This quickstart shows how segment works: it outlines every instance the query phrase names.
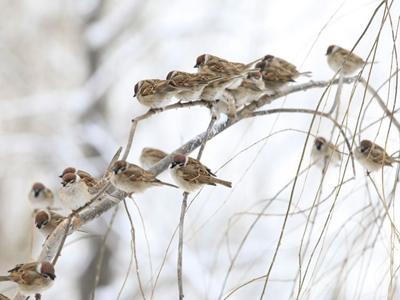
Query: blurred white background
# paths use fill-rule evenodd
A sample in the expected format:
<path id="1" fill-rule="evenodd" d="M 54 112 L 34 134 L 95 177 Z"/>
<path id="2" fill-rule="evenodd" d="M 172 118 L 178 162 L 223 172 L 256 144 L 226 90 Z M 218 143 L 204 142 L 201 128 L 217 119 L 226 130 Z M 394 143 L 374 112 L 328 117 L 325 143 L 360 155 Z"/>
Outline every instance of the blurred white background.
<path id="1" fill-rule="evenodd" d="M 209 53 L 234 61 L 249 62 L 266 54 L 274 54 L 294 63 L 303 71 L 313 71 L 313 80 L 328 80 L 334 75 L 326 64 L 325 51 L 331 43 L 351 49 L 364 30 L 379 2 L 362 0 L 243 1 L 139 0 L 36 1 L 22 0 L 0 2 L 0 157 L 2 168 L 0 172 L 0 272 L 4 273 L 16 264 L 36 259 L 44 239 L 34 231 L 27 196 L 33 182 L 41 181 L 56 191 L 60 186 L 58 176 L 65 166 L 74 166 L 99 176 L 119 146 L 126 144 L 131 119 L 147 111 L 133 97 L 133 86 L 139 79 L 164 78 L 170 70 L 194 71 L 193 66 L 198 55 Z M 340 181 L 339 168 L 329 170 L 322 187 L 322 199 L 326 199 L 307 220 L 321 180 L 321 170 L 315 167 L 297 181 L 291 211 L 280 248 L 272 270 L 264 299 L 295 299 L 298 292 L 299 256 L 305 257 L 301 264 L 301 276 L 306 272 L 308 260 L 313 255 L 298 299 L 398 299 L 398 241 L 387 218 L 375 219 L 385 211 L 376 191 L 358 163 L 356 178 L 343 185 L 336 198 L 332 190 Z M 290 197 L 291 186 L 278 196 L 268 207 L 247 238 L 222 290 L 231 260 L 256 216 L 276 193 L 295 176 L 307 134 L 294 131 L 284 131 L 248 149 L 218 171 L 218 176 L 233 182 L 234 188 L 205 187 L 191 205 L 185 220 L 184 253 L 184 281 L 185 299 L 217 299 L 241 284 L 265 274 L 270 266 Z M 155 188 L 134 198 L 137 206 L 128 201 L 135 225 L 140 273 L 148 300 L 172 235 L 179 222 L 181 191 L 165 188 Z M 54 286 L 43 295 L 43 299 L 91 299 L 95 281 L 95 266 L 101 243 L 112 213 L 111 211 L 70 237 L 56 267 L 57 278 Z M 273 132 L 285 129 L 309 130 L 311 115 L 283 114 L 242 121 L 207 144 L 202 161 L 215 171 L 240 151 Z M 170 152 L 208 127 L 209 114 L 203 107 L 164 112 L 142 123 L 137 129 L 129 161 L 136 162 L 143 146 L 154 146 Z M 122 204 L 106 243 L 105 255 L 94 299 L 117 299 L 129 267 L 131 234 L 129 222 Z M 370 82 L 377 89 L 391 74 L 393 39 L 390 23 L 388 18 L 379 35 L 379 43 Z M 176 261 L 178 239 L 174 237 L 152 299 L 177 299 Z M 375 139 L 392 153 L 399 149 L 399 134 L 387 119 L 362 133 L 363 138 Z M 315 108 L 324 90 L 314 89 L 277 100 L 268 107 L 292 107 Z M 383 5 L 355 50 L 361 57 L 366 58 L 378 36 L 384 9 Z M 388 195 L 395 181 L 396 168 L 388 168 L 382 177 L 380 172 L 373 174 L 379 193 Z M 364 94 L 362 86 L 358 84 L 346 121 L 353 134 Z M 264 282 L 261 278 L 239 290 L 228 299 L 259 299 Z M 141 299 L 133 265 L 120 299 Z M 384 115 L 374 100 L 367 110 L 364 127 Z M 395 104 L 395 82 L 379 91 L 391 109 Z M 331 122 L 317 119 L 312 132 L 329 136 Z M 395 2 L 391 8 L 391 21 L 395 30 L 399 20 L 400 3 Z M 352 88 L 344 86 L 341 112 L 345 111 Z M 1 283 L 0 292 L 10 295 L 15 294 L 15 285 Z M 335 87 L 321 103 L 332 103 Z M 344 176 L 345 181 L 354 175 L 349 167 Z M 397 223 L 395 208 L 390 207 L 391 218 Z M 309 163 L 309 142 L 303 167 Z M 160 178 L 171 181 L 166 171 Z"/>

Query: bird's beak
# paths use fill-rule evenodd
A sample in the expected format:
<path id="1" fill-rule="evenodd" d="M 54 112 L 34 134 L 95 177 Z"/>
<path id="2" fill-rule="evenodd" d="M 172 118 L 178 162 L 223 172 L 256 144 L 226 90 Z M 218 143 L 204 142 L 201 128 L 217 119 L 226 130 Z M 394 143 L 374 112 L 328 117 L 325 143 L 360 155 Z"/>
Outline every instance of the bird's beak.
<path id="1" fill-rule="evenodd" d="M 39 190 L 34 190 L 34 196 L 37 197 L 38 197 L 38 196 L 40 192 Z"/>
<path id="2" fill-rule="evenodd" d="M 194 66 L 194 68 L 198 68 L 200 66 L 196 63 Z"/>
<path id="3" fill-rule="evenodd" d="M 136 97 L 137 95 L 138 94 L 134 93 L 133 97 Z"/>
<path id="4" fill-rule="evenodd" d="M 170 167 L 171 169 L 175 167 L 177 164 L 176 162 L 172 162 Z"/>
<path id="5" fill-rule="evenodd" d="M 51 280 L 54 280 L 56 277 L 56 275 L 51 273 L 45 273 L 46 275 L 50 277 Z"/>

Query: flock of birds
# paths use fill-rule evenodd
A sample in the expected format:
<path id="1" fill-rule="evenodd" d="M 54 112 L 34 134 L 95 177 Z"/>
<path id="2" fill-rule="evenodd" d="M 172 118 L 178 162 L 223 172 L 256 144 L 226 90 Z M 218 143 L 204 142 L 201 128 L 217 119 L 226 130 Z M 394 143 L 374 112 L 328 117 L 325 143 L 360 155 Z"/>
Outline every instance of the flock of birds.
<path id="1" fill-rule="evenodd" d="M 236 63 L 205 53 L 196 59 L 197 74 L 178 71 L 170 71 L 165 80 L 155 79 L 139 81 L 135 86 L 135 95 L 140 103 L 152 108 L 165 106 L 173 100 L 184 101 L 204 100 L 212 103 L 213 113 L 224 113 L 233 118 L 237 109 L 266 95 L 271 95 L 300 76 L 309 74 L 309 72 L 299 72 L 294 65 L 278 57 L 267 55 L 260 59 L 248 64 Z M 58 198 L 63 207 L 75 214 L 88 205 L 107 183 L 111 182 L 116 188 L 130 195 L 139 193 L 156 186 L 167 186 L 181 189 L 188 193 L 196 191 L 205 185 L 222 185 L 230 188 L 233 183 L 217 178 L 213 172 L 198 160 L 175 152 L 170 167 L 171 175 L 176 185 L 159 180 L 154 174 L 146 170 L 168 155 L 165 151 L 153 148 L 143 148 L 140 158 L 141 167 L 123 160 L 115 161 L 103 177 L 97 178 L 87 172 L 70 167 L 66 168 L 61 175 L 61 187 L 58 192 Z M 39 298 L 42 291 L 50 287 L 56 277 L 53 264 L 47 261 L 37 261 L 18 265 L 5 276 L 0 276 L 0 281 L 12 281 L 18 284 L 19 292 L 27 296 L 34 295 Z M 29 194 L 29 198 L 33 211 L 35 227 L 47 238 L 66 217 L 60 214 L 58 209 L 54 207 L 54 193 L 42 183 L 34 183 Z M 339 72 L 345 77 L 357 72 L 368 63 L 355 54 L 338 46 L 333 45 L 328 47 L 326 55 L 328 64 L 334 72 Z M 356 149 L 355 156 L 368 172 L 375 171 L 398 161 L 386 153 L 382 147 L 368 140 L 363 140 Z M 329 161 L 334 163 L 341 161 L 341 153 L 334 144 L 319 135 L 314 141 L 312 155 L 315 161 Z"/>

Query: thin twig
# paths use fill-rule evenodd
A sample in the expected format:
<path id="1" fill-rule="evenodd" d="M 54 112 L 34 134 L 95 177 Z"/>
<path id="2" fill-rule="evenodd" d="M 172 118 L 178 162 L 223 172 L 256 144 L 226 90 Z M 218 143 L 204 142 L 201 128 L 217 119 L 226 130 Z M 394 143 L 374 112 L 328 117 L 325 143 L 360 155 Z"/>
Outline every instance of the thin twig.
<path id="1" fill-rule="evenodd" d="M 140 276 L 139 267 L 137 256 L 136 245 L 136 236 L 134 224 L 125 199 L 123 201 L 125 210 L 127 214 L 130 223 L 131 229 L 131 244 L 134 260 L 135 262 L 136 274 L 138 282 L 141 295 L 144 300 L 146 299 Z M 129 275 L 130 267 L 127 274 L 128 275 Z M 128 277 L 127 275 L 126 279 L 126 281 Z M 122 288 L 121 291 L 119 292 L 122 292 Z"/>
<path id="2" fill-rule="evenodd" d="M 183 285 L 183 280 L 182 276 L 183 272 L 182 270 L 183 254 L 183 242 L 184 222 L 184 218 L 186 213 L 188 193 L 184 191 L 181 209 L 179 227 L 179 235 L 178 250 L 177 271 L 178 282 L 179 300 L 183 300 L 184 296 Z"/>

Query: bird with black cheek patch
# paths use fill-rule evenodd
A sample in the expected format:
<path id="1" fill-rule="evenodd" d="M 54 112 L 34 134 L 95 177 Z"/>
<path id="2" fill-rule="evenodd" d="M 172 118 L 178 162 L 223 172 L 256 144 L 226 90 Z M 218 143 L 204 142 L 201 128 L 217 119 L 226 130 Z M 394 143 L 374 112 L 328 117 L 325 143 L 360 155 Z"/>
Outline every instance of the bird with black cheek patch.
<path id="1" fill-rule="evenodd" d="M 179 91 L 176 95 L 177 98 L 182 101 L 189 101 L 200 100 L 204 88 L 212 81 L 217 79 L 221 79 L 221 77 L 213 73 L 190 73 L 179 71 L 170 71 L 165 79 L 169 80 L 169 84 L 174 87 Z"/>
<path id="2" fill-rule="evenodd" d="M 40 262 L 34 262 L 22 264 L 17 265 L 16 267 L 8 271 L 9 275 L 4 276 L 0 276 L 0 281 L 11 281 L 17 283 L 19 291 L 25 296 L 30 296 L 34 295 L 39 294 L 49 288 L 53 283 L 56 277 L 54 267 L 50 262 L 46 261 Z"/>
<path id="3" fill-rule="evenodd" d="M 110 179 L 111 182 L 116 188 L 129 194 L 134 194 L 143 192 L 149 188 L 159 186 L 168 186 L 178 188 L 178 187 L 172 184 L 164 182 L 156 178 L 154 174 L 134 164 L 132 164 L 122 160 L 119 160 L 114 163 L 111 168 L 112 172 L 113 172 Z"/>
<path id="4" fill-rule="evenodd" d="M 389 166 L 391 167 L 393 163 L 398 163 L 400 160 L 395 159 L 388 154 L 386 152 L 382 147 L 376 144 L 369 140 L 362 140 L 357 148 L 356 146 L 355 156 L 362 166 L 369 172 L 377 171 L 378 170 L 385 166 Z"/>
<path id="5" fill-rule="evenodd" d="M 143 168 L 149 169 L 150 168 L 168 155 L 167 153 L 157 148 L 145 147 L 144 149 L 143 147 L 141 154 L 139 158 L 140 164 L 141 164 Z"/>
<path id="6" fill-rule="evenodd" d="M 198 68 L 198 71 L 202 73 L 213 73 L 222 76 L 229 76 L 238 75 L 242 73 L 251 68 L 242 63 L 232 62 L 229 61 L 210 54 L 201 54 L 196 60 L 195 68 Z"/>
<path id="7" fill-rule="evenodd" d="M 366 62 L 360 57 L 354 53 L 351 53 L 350 51 L 336 45 L 330 45 L 327 50 L 326 55 L 328 64 L 333 71 L 337 73 L 340 69 L 344 76 L 352 75 L 359 71 L 363 66 L 367 64 L 371 64 L 371 62 Z"/>
<path id="8" fill-rule="evenodd" d="M 265 61 L 268 67 L 274 67 L 290 74 L 293 79 L 297 79 L 298 77 L 303 76 L 310 77 L 312 73 L 312 72 L 309 71 L 303 72 L 298 71 L 296 66 L 281 58 L 271 55 L 268 54 L 263 57 L 262 61 Z"/>
<path id="9" fill-rule="evenodd" d="M 328 162 L 331 164 L 335 165 L 339 164 L 339 163 L 341 159 L 341 154 L 340 152 L 335 145 L 328 141 L 323 137 L 320 136 L 315 138 L 314 143 L 311 154 L 312 154 L 313 161 L 318 163 L 323 167 L 325 167 Z"/>
<path id="10" fill-rule="evenodd" d="M 264 57 L 264 59 L 256 64 L 255 67 L 260 70 L 266 89 L 274 92 L 278 92 L 281 87 L 285 86 L 291 82 L 295 82 L 295 79 L 302 75 L 308 76 L 309 72 L 301 72 L 297 71 L 296 67 L 290 64 L 289 63 L 285 64 L 281 62 L 277 62 L 277 60 L 274 56 L 268 55 Z"/>
<path id="11" fill-rule="evenodd" d="M 170 84 L 169 80 L 151 79 L 146 80 L 142 80 L 137 83 L 134 88 L 134 95 L 140 103 L 148 107 L 153 108 L 162 107 L 170 103 L 173 98 L 177 96 L 179 89 Z"/>
<path id="12" fill-rule="evenodd" d="M 210 169 L 197 160 L 184 155 L 178 154 L 174 156 L 174 157 L 170 167 L 171 175 L 180 188 L 189 193 L 196 191 L 205 185 L 210 185 L 215 186 L 218 184 L 223 185 L 230 188 L 232 187 L 232 183 L 228 181 L 222 180 L 216 177 L 216 175 L 212 173 Z"/>
<path id="13" fill-rule="evenodd" d="M 36 228 L 47 238 L 62 221 L 65 220 L 65 217 L 51 210 L 46 209 L 42 209 L 42 210 L 37 211 L 34 216 L 35 224 Z"/>
<path id="14" fill-rule="evenodd" d="M 59 196 L 61 204 L 66 208 L 75 211 L 87 204 L 94 196 L 96 193 L 93 189 L 95 188 L 95 184 L 92 180 L 85 177 L 81 177 L 74 173 L 67 173 L 63 175 L 61 184 L 63 184 L 59 191 Z"/>
<path id="15" fill-rule="evenodd" d="M 240 107 L 253 101 L 257 100 L 262 96 L 271 92 L 265 89 L 265 85 L 263 81 L 261 72 L 258 70 L 256 71 L 252 71 L 248 73 L 246 78 L 242 82 L 240 86 L 235 89 L 227 88 L 227 92 L 231 94 L 234 98 L 236 107 Z"/>
<path id="16" fill-rule="evenodd" d="M 34 183 L 29 193 L 28 197 L 31 204 L 33 210 L 47 208 L 52 207 L 54 203 L 54 195 L 52 191 L 43 184 L 38 182 Z"/>

